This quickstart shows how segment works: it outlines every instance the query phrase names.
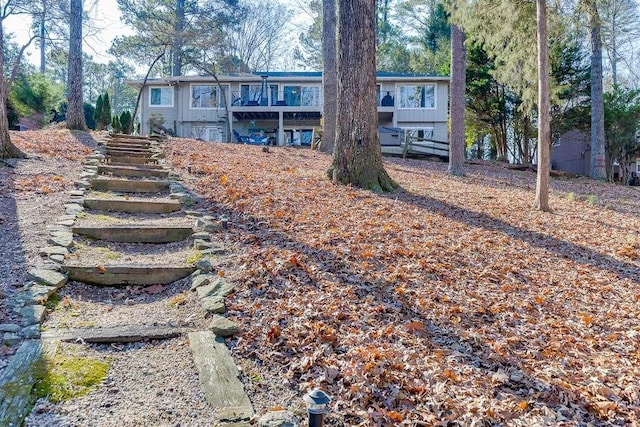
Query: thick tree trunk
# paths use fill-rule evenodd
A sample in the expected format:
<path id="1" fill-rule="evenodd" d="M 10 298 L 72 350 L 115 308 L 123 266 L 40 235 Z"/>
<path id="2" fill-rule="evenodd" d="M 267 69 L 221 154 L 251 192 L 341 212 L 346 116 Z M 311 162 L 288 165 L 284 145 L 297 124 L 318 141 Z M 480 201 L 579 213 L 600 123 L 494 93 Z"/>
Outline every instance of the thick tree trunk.
<path id="1" fill-rule="evenodd" d="M 387 174 L 382 164 L 381 148 L 379 135 L 376 98 L 375 19 L 374 0 L 339 0 L 338 32 L 339 36 L 338 49 L 338 86 L 337 109 L 337 132 L 332 165 L 328 173 L 334 183 L 349 184 L 376 191 L 392 191 L 396 185 Z"/>
<path id="2" fill-rule="evenodd" d="M 322 141 L 320 147 L 320 151 L 331 154 L 335 145 L 336 129 L 337 85 L 337 66 L 336 43 L 336 0 L 323 0 L 323 25 L 322 42 L 323 64 L 323 126 Z"/>
<path id="3" fill-rule="evenodd" d="M 549 72 L 547 38 L 547 25 L 546 0 L 537 0 L 537 25 L 538 29 L 537 33 L 538 55 L 538 108 L 539 112 L 538 135 L 538 161 L 535 208 L 546 213 L 550 211 L 549 202 L 550 158 L 550 108 L 549 85 Z"/>
<path id="4" fill-rule="evenodd" d="M 68 72 L 68 84 L 67 97 L 68 103 L 67 116 L 67 125 L 68 129 L 77 130 L 86 130 L 86 126 L 83 107 L 83 90 L 82 92 L 83 78 L 82 49 L 82 0 L 70 0 L 70 36 L 69 49 Z"/>
<path id="5" fill-rule="evenodd" d="M 2 22 L 0 22 L 0 159 L 15 158 L 23 158 L 27 156 L 13 144 L 10 139 L 6 103 L 10 82 L 5 76 L 4 69 L 4 31 Z"/>
<path id="6" fill-rule="evenodd" d="M 605 144 L 604 119 L 604 106 L 602 74 L 602 51 L 601 24 L 595 2 L 594 0 L 591 4 L 590 17 L 592 54 L 591 52 L 591 158 L 590 177 L 593 179 L 606 180 Z"/>
<path id="7" fill-rule="evenodd" d="M 450 118 L 451 122 L 450 147 L 448 173 L 459 176 L 464 176 L 465 144 L 465 96 L 466 84 L 465 65 L 466 57 L 464 42 L 465 34 L 457 25 L 451 24 L 451 93 Z"/>

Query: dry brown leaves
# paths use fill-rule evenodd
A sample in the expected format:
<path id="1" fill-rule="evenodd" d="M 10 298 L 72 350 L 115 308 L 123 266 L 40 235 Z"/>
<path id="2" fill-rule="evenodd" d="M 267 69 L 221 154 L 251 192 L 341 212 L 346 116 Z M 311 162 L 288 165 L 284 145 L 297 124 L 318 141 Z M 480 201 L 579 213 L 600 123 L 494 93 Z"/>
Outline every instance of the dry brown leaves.
<path id="1" fill-rule="evenodd" d="M 11 139 L 14 144 L 23 151 L 28 153 L 71 160 L 76 160 L 81 159 L 93 152 L 86 143 L 88 138 L 90 138 L 89 134 L 82 132 L 73 132 L 68 130 L 58 129 L 48 129 L 46 130 L 15 132 L 11 132 Z M 94 142 L 92 146 L 96 146 Z"/>
<path id="2" fill-rule="evenodd" d="M 464 424 L 482 421 L 492 424 L 535 425 L 635 424 L 640 421 L 640 232 L 640 191 L 586 180 L 552 180 L 552 215 L 533 211 L 535 174 L 507 170 L 497 165 L 469 166 L 466 178 L 448 177 L 445 164 L 387 158 L 385 167 L 404 190 L 382 195 L 329 183 L 323 176 L 330 159 L 321 153 L 291 148 L 276 148 L 265 154 L 257 147 L 173 140 L 171 162 L 189 186 L 211 203 L 213 212 L 231 214 L 232 226 L 226 237 L 238 246 L 235 273 L 225 272 L 238 282 L 238 291 L 230 301 L 228 314 L 247 332 L 233 345 L 237 356 L 254 360 L 263 376 L 295 393 L 298 387 L 321 386 L 333 397 L 331 422 L 337 425 L 427 425 L 454 420 Z"/>

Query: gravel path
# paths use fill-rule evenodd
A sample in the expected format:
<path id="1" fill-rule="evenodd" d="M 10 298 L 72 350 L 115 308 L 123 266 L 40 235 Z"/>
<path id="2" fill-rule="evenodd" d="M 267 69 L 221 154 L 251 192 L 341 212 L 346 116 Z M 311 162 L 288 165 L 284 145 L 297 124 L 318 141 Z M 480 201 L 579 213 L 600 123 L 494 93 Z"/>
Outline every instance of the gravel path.
<path id="1" fill-rule="evenodd" d="M 120 345 L 94 345 L 66 344 L 67 348 L 58 351 L 74 351 L 97 359 L 108 360 L 110 367 L 107 378 L 101 388 L 83 397 L 54 405 L 45 400 L 40 400 L 26 421 L 25 426 L 37 427 L 46 426 L 70 427 L 75 426 L 117 427 L 124 426 L 213 426 L 215 412 L 206 402 L 198 384 L 198 378 L 189 349 L 186 336 L 166 341 Z M 67 347 L 80 347 L 72 350 Z"/>
<path id="2" fill-rule="evenodd" d="M 53 403 L 41 398 L 25 421 L 27 426 L 214 426 L 216 410 L 207 403 L 202 392 L 187 337 L 181 336 L 168 340 L 106 345 L 77 342 L 60 344 L 57 354 L 70 354 L 89 357 L 107 362 L 110 366 L 105 382 L 87 395 L 65 402 Z M 43 261 L 38 249 L 46 245 L 49 234 L 45 226 L 54 224 L 57 218 L 64 214 L 64 204 L 69 202 L 69 192 L 82 173 L 82 161 L 45 156 L 12 163 L 12 167 L 0 167 L 0 298 L 0 323 L 20 322 L 7 307 L 6 302 L 26 280 L 26 269 Z M 74 328 L 106 328 L 118 326 L 174 326 L 193 331 L 207 330 L 209 322 L 195 293 L 190 291 L 190 279 L 186 278 L 170 285 L 162 286 L 104 288 L 71 281 L 57 293 L 57 303 L 50 304 L 43 328 L 47 330 Z M 184 264 L 193 253 L 193 241 L 156 245 L 108 243 L 76 237 L 76 255 L 71 254 L 68 261 L 98 261 L 103 264 L 119 264 L 133 261 L 150 264 Z M 192 225 L 195 218 L 185 218 L 184 214 L 152 215 L 101 214 L 82 214 L 76 225 L 89 225 L 107 222 L 124 223 L 137 218 L 145 223 Z M 0 354 L 0 372 L 8 361 L 12 350 L 4 347 Z M 148 199 L 133 194 L 130 199 Z M 225 261 L 216 259 L 214 264 Z"/>

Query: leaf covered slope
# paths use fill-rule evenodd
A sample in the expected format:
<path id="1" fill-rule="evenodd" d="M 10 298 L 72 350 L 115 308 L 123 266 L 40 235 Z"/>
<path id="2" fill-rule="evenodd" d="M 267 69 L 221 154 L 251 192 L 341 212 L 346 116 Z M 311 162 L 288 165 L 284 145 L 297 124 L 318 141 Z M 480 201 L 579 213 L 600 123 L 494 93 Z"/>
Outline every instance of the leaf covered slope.
<path id="1" fill-rule="evenodd" d="M 229 300 L 228 315 L 242 324 L 245 332 L 232 346 L 242 363 L 249 392 L 271 394 L 266 401 L 285 406 L 289 397 L 296 400 L 306 387 L 321 386 L 335 399 L 327 422 L 333 425 L 371 425 L 456 420 L 467 423 L 477 420 L 510 425 L 560 423 L 572 425 L 639 422 L 640 416 L 640 191 L 586 180 L 552 180 L 551 215 L 533 210 L 535 174 L 510 171 L 498 165 L 469 165 L 466 179 L 447 176 L 445 164 L 386 158 L 385 168 L 402 189 L 388 196 L 332 184 L 323 177 L 331 158 L 309 150 L 276 147 L 266 154 L 256 147 L 173 140 L 171 161 L 190 187 L 209 202 L 213 212 L 230 214 L 232 226 L 225 236 L 237 248 L 235 261 L 221 273 L 238 282 L 238 292 Z"/>

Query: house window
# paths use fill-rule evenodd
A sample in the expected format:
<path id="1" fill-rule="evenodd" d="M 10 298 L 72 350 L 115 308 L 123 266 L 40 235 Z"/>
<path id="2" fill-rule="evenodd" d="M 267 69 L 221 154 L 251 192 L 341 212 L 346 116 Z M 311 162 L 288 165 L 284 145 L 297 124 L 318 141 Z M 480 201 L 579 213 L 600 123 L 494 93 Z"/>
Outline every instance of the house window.
<path id="1" fill-rule="evenodd" d="M 259 105 L 262 95 L 262 89 L 261 85 L 241 85 L 241 91 L 242 105 Z"/>
<path id="2" fill-rule="evenodd" d="M 320 106 L 321 101 L 320 98 L 320 86 L 284 86 L 284 100 L 288 106 L 299 106 L 316 107 Z"/>
<path id="3" fill-rule="evenodd" d="M 149 105 L 155 107 L 173 107 L 173 87 L 150 87 L 150 94 Z"/>
<path id="4" fill-rule="evenodd" d="M 435 84 L 429 84 L 425 85 L 405 85 L 399 87 L 399 98 L 400 96 L 399 108 L 410 109 L 422 109 L 427 108 L 431 109 L 435 108 Z"/>
<path id="5" fill-rule="evenodd" d="M 201 109 L 219 108 L 223 106 L 223 98 L 219 94 L 219 87 L 212 85 L 191 85 L 191 108 L 196 109 L 203 108 Z M 223 87 L 223 95 L 226 92 Z"/>

